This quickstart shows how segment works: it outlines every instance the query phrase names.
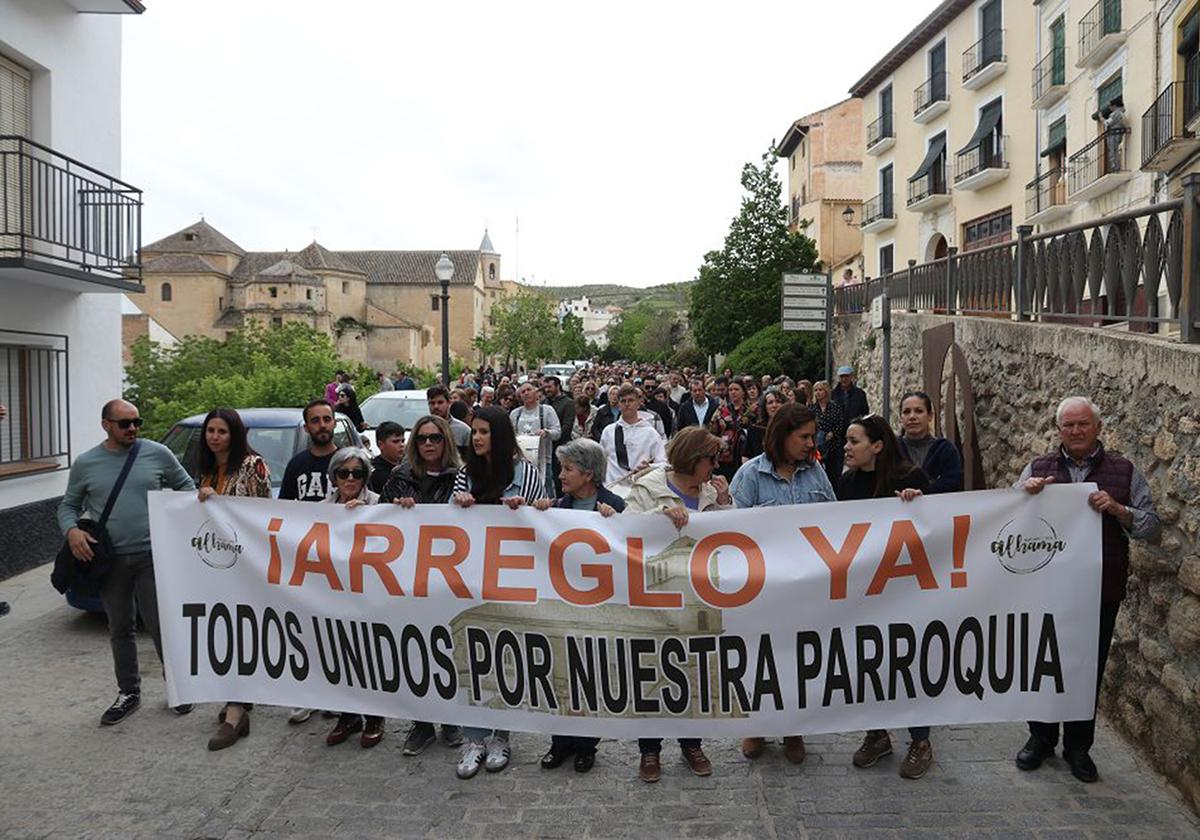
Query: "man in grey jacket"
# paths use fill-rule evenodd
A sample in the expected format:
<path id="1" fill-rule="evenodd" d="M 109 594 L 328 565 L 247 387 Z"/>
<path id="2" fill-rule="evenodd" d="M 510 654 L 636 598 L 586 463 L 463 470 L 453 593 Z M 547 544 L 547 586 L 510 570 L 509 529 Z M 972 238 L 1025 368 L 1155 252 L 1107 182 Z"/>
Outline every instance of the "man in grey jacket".
<path id="1" fill-rule="evenodd" d="M 101 725 L 116 725 L 140 706 L 140 678 L 135 637 L 135 604 L 153 640 L 161 662 L 162 654 L 150 536 L 147 492 L 166 488 L 185 491 L 196 490 L 193 481 L 170 450 L 155 441 L 143 440 L 105 527 L 114 553 L 112 568 L 101 586 L 100 596 L 108 621 L 115 673 L 119 690 L 117 698 L 101 717 Z M 58 522 L 73 555 L 82 563 L 93 560 L 95 539 L 76 525 L 81 518 L 98 521 L 135 442 L 142 422 L 136 406 L 119 398 L 104 404 L 100 420 L 107 439 L 75 459 L 70 471 L 66 490 L 57 512 Z M 191 711 L 191 704 L 174 708 L 180 715 Z"/>

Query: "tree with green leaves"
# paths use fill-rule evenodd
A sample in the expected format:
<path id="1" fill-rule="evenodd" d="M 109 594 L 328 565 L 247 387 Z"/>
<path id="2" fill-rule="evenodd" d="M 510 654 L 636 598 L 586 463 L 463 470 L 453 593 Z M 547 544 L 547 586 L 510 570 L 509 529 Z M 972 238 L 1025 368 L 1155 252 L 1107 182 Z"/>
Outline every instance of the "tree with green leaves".
<path id="1" fill-rule="evenodd" d="M 126 369 L 125 398 L 138 405 L 147 437 L 158 438 L 177 420 L 221 406 L 236 408 L 259 407 L 298 407 L 323 394 L 325 385 L 340 368 L 350 373 L 360 402 L 377 389 L 375 374 L 369 367 L 342 359 L 328 334 L 297 323 L 267 328 L 252 322 L 223 341 L 206 337 L 190 336 L 169 348 L 140 337 L 131 348 L 131 360 Z"/>
<path id="2" fill-rule="evenodd" d="M 473 343 L 477 350 L 488 356 L 497 355 L 508 361 L 519 359 L 529 361 L 554 357 L 557 348 L 560 330 L 554 309 L 554 302 L 548 297 L 532 289 L 523 288 L 514 294 L 503 299 L 492 308 L 492 324 L 487 335 L 476 337 Z"/>
<path id="3" fill-rule="evenodd" d="M 772 148 L 764 154 L 759 165 L 747 162 L 742 169 L 741 182 L 744 191 L 740 212 L 732 221 L 721 250 L 706 253 L 692 289 L 689 316 L 698 347 L 706 354 L 726 353 L 764 327 L 780 322 L 782 274 L 814 272 L 819 266 L 816 243 L 804 234 L 789 232 L 781 181 L 776 172 L 777 158 Z"/>
<path id="4" fill-rule="evenodd" d="M 555 358 L 564 362 L 570 360 L 589 358 L 588 349 L 588 343 L 584 333 L 582 319 L 572 313 L 567 313 L 562 320 L 558 337 Z"/>

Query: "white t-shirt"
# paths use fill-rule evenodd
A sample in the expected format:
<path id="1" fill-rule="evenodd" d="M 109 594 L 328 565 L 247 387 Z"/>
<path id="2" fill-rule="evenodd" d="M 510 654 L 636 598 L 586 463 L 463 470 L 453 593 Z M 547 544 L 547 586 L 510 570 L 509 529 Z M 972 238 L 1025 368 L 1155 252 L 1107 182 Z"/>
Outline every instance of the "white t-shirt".
<path id="1" fill-rule="evenodd" d="M 608 456 L 605 480 L 606 486 L 612 487 L 644 461 L 654 465 L 666 464 L 667 459 L 662 437 L 652 424 L 639 417 L 638 423 L 630 424 L 620 418 L 605 427 L 601 436 L 601 444 Z M 623 468 L 618 461 L 616 441 L 616 431 L 619 426 L 622 430 L 624 443 L 628 458 L 629 469 Z"/>

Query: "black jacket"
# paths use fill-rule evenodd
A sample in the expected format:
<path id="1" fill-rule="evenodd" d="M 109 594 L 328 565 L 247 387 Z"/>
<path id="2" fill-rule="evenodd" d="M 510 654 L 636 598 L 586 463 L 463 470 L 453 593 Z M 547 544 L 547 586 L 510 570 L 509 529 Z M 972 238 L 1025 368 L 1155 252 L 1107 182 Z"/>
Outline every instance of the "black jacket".
<path id="1" fill-rule="evenodd" d="M 852 384 L 849 390 L 843 389 L 840 385 L 835 387 L 831 396 L 832 401 L 836 402 L 842 411 L 843 421 L 848 424 L 855 419 L 869 414 L 870 410 L 865 392 L 856 385 Z"/>
<path id="2" fill-rule="evenodd" d="M 620 412 L 619 407 L 611 407 L 606 402 L 604 406 L 599 409 L 593 423 L 591 434 L 592 439 L 599 443 L 604 428 L 614 422 L 620 417 Z"/>
<path id="3" fill-rule="evenodd" d="M 414 476 L 410 463 L 406 459 L 393 469 L 380 495 L 380 503 L 391 503 L 401 498 L 411 497 L 419 504 L 447 504 L 450 500 L 457 470 L 450 469 L 436 476 L 426 475 L 420 478 Z"/>
<path id="4" fill-rule="evenodd" d="M 619 513 L 624 511 L 626 505 L 626 501 L 609 490 L 602 485 L 598 485 L 596 505 L 602 504 L 606 504 L 610 506 Z M 573 498 L 569 494 L 565 494 L 556 500 L 556 507 L 570 509 L 573 505 Z"/>
<path id="5" fill-rule="evenodd" d="M 929 450 L 923 464 L 916 464 L 927 476 L 931 483 L 930 494 L 962 491 L 964 477 L 961 457 L 953 443 L 944 438 L 936 438 Z M 912 461 L 912 453 L 908 446 L 906 437 L 900 436 L 899 442 L 902 452 Z"/>
<path id="6" fill-rule="evenodd" d="M 645 408 L 658 414 L 662 421 L 664 433 L 668 438 L 674 433 L 674 414 L 669 404 L 665 402 L 655 399 L 651 399 L 646 402 Z"/>
<path id="7" fill-rule="evenodd" d="M 381 455 L 378 455 L 370 461 L 372 470 L 368 485 L 368 489 L 378 494 L 382 493 L 383 488 L 395 466 Z"/>
<path id="8" fill-rule="evenodd" d="M 700 425 L 690 393 L 681 402 L 675 421 L 675 432 L 689 426 Z M 705 425 L 713 418 L 721 403 L 714 395 L 707 395 L 708 405 L 708 411 L 705 417 Z"/>
<path id="9" fill-rule="evenodd" d="M 562 432 L 559 440 L 554 443 L 555 449 L 571 440 L 575 421 L 575 401 L 570 395 L 563 393 L 554 400 L 547 403 L 555 412 L 559 420 Z"/>

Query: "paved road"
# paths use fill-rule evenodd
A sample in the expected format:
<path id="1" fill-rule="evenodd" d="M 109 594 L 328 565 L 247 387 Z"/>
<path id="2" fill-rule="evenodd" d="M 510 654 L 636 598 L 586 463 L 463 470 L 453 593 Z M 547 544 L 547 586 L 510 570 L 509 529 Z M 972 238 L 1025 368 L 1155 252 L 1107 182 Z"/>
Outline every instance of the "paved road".
<path id="1" fill-rule="evenodd" d="M 255 710 L 251 737 L 219 754 L 205 751 L 218 708 L 210 704 L 181 719 L 166 710 L 164 686 L 158 674 L 145 678 L 143 708 L 118 727 L 100 729 L 98 716 L 115 694 L 104 623 L 63 606 L 45 584 L 44 568 L 0 584 L 0 599 L 13 602 L 14 614 L 0 619 L 0 837 L 87 837 L 270 838 L 288 836 L 504 838 L 536 837 L 905 838 L 1200 838 L 1200 823 L 1114 734 L 1102 726 L 1094 753 L 1104 779 L 1094 786 L 1077 783 L 1057 758 L 1032 775 L 1018 772 L 1011 758 L 1026 736 L 1020 724 L 934 729 L 936 764 L 924 780 L 908 782 L 898 778 L 899 755 L 863 772 L 849 765 L 858 740 L 852 735 L 811 737 L 805 765 L 788 766 L 778 748 L 751 765 L 729 740 L 707 744 L 716 772 L 708 780 L 692 777 L 676 752 L 664 749 L 664 778 L 655 786 L 636 780 L 636 748 L 628 742 L 603 742 L 593 773 L 577 776 L 569 766 L 545 773 L 537 765 L 546 738 L 515 734 L 513 765 L 504 773 L 459 782 L 452 774 L 457 752 L 438 745 L 415 759 L 399 754 L 406 721 L 390 721 L 384 743 L 367 752 L 352 742 L 328 749 L 322 739 L 331 722 L 315 718 L 302 726 L 288 726 L 282 709 Z M 142 662 L 153 662 L 153 647 L 142 644 Z"/>

